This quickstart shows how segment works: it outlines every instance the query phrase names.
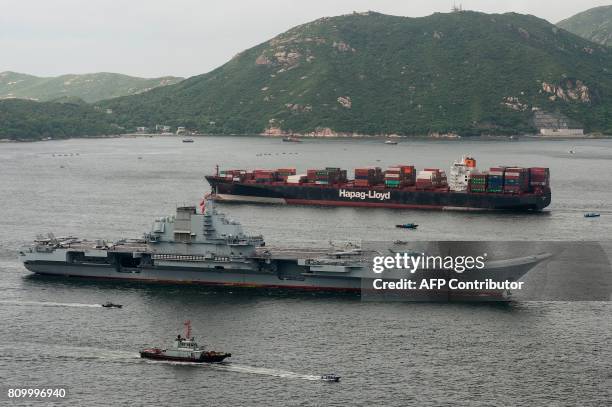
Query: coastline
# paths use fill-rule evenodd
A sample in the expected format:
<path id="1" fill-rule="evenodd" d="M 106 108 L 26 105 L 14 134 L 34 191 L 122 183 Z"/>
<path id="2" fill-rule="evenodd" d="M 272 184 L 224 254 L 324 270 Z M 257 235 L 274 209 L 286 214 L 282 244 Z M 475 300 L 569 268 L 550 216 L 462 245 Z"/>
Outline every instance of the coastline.
<path id="1" fill-rule="evenodd" d="M 270 134 L 266 133 L 254 134 L 211 134 L 213 133 L 201 134 L 197 133 L 185 135 L 164 134 L 156 133 L 123 133 L 125 134 L 89 136 L 58 138 L 49 137 L 42 139 L 0 139 L 0 143 L 20 143 L 52 141 L 74 139 L 99 139 L 122 138 L 135 138 L 172 137 L 176 138 L 189 137 L 260 137 L 280 139 L 289 136 L 302 139 L 316 139 L 320 140 L 327 139 L 359 139 L 386 140 L 391 139 L 398 142 L 415 140 L 424 141 L 430 140 L 431 141 L 441 140 L 446 141 L 478 140 L 483 141 L 507 141 L 528 140 L 532 141 L 589 140 L 599 140 L 612 139 L 612 135 L 608 135 L 599 133 L 590 133 L 582 135 L 570 136 L 543 136 L 534 134 L 520 135 L 496 135 L 460 136 L 453 133 L 447 134 L 414 135 L 378 134 L 372 135 L 348 133 L 338 133 L 324 134 L 316 133 Z"/>

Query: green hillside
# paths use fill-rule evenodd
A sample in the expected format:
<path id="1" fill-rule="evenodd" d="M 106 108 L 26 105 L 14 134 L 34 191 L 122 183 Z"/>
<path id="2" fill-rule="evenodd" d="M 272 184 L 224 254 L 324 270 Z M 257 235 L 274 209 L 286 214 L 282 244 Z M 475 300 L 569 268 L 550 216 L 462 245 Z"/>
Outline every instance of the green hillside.
<path id="1" fill-rule="evenodd" d="M 77 103 L 38 102 L 18 99 L 11 99 L 7 100 L 0 100 L 0 139 L 25 140 L 34 140 L 48 137 L 59 138 L 97 136 L 120 133 L 121 129 L 109 123 L 107 114 L 87 104 Z"/>
<path id="2" fill-rule="evenodd" d="M 180 82 L 183 78 L 169 77 L 147 79 L 112 73 L 99 73 L 76 75 L 64 75 L 57 77 L 40 77 L 7 71 L 0 73 L 0 99 L 11 98 L 31 99 L 41 101 L 48 101 L 63 97 L 77 97 L 89 103 L 117 97 L 141 93 L 154 88 Z"/>
<path id="3" fill-rule="evenodd" d="M 433 15 L 421 18 L 397 17 L 370 12 L 320 19 L 294 28 L 264 43 L 240 53 L 224 65 L 206 74 L 189 78 L 179 84 L 156 89 L 146 93 L 102 102 L 100 106 L 112 108 L 114 121 L 130 128 L 159 123 L 185 126 L 208 133 L 227 134 L 259 133 L 270 127 L 304 133 L 326 128 L 339 132 L 370 134 L 393 133 L 409 135 L 436 132 L 456 132 L 467 135 L 533 131 L 532 108 L 562 113 L 584 125 L 587 131 L 612 132 L 612 51 L 580 38 L 536 17 L 511 13 L 500 15 L 466 12 Z"/>
<path id="4" fill-rule="evenodd" d="M 566 30 L 596 43 L 605 45 L 612 46 L 612 5 L 593 8 L 575 15 L 558 23 L 558 26 Z"/>

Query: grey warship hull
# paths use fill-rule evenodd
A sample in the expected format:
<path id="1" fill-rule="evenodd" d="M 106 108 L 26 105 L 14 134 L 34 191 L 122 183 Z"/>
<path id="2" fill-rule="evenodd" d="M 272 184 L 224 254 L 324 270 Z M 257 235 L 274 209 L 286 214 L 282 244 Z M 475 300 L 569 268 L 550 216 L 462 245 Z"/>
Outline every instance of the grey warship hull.
<path id="1" fill-rule="evenodd" d="M 37 274 L 92 279 L 173 284 L 196 284 L 214 286 L 251 287 L 311 290 L 363 292 L 373 287 L 373 281 L 380 276 L 372 273 L 372 258 L 379 250 L 355 248 L 339 251 L 334 248 L 310 249 L 272 248 L 266 247 L 261 236 L 246 236 L 239 224 L 216 212 L 211 205 L 198 214 L 194 207 L 178 208 L 176 216 L 156 219 L 151 232 L 142 239 L 124 240 L 112 242 L 80 240 L 75 237 L 38 239 L 34 245 L 19 254 L 27 270 Z M 533 267 L 549 255 L 543 254 L 489 262 L 485 270 L 469 275 L 474 279 L 491 278 L 497 281 L 517 281 Z M 405 273 L 388 277 L 397 280 L 404 278 L 433 278 L 436 270 L 418 270 L 415 274 Z M 452 276 L 442 275 L 446 279 Z"/>
<path id="2" fill-rule="evenodd" d="M 360 268 L 356 266 L 344 268 L 346 266 L 306 265 L 304 260 L 297 259 L 289 260 L 286 255 L 281 259 L 273 256 L 263 262 L 272 268 L 262 267 L 243 269 L 228 264 L 222 269 L 215 266 L 204 268 L 196 266 L 175 266 L 159 265 L 136 267 L 118 267 L 112 264 L 80 264 L 52 261 L 25 261 L 24 266 L 35 274 L 78 278 L 168 284 L 191 284 L 196 285 L 279 289 L 313 290 L 335 292 L 363 292 L 373 285 L 374 278 L 367 267 Z M 476 274 L 472 273 L 469 278 L 475 280 L 491 278 L 496 281 L 517 281 L 538 263 L 548 258 L 547 254 L 537 255 L 494 262 L 484 271 Z M 451 278 L 448 274 L 441 275 L 431 271 L 423 270 L 409 277 L 416 280 L 425 278 L 426 272 L 428 278 Z M 494 297 L 504 294 L 501 290 L 479 290 L 478 296 L 487 295 Z"/>
<path id="3" fill-rule="evenodd" d="M 136 281 L 150 283 L 175 284 L 195 284 L 211 286 L 223 286 L 267 288 L 281 288 L 307 290 L 342 291 L 361 291 L 361 278 L 340 278 L 311 276 L 303 279 L 296 277 L 285 277 L 275 274 L 233 271 L 224 271 L 166 267 L 141 268 L 136 270 L 117 272 L 113 266 L 74 265 L 64 264 L 54 264 L 42 262 L 32 262 L 24 265 L 28 270 L 36 274 L 83 278 L 90 279 L 101 279 L 127 281 Z"/>

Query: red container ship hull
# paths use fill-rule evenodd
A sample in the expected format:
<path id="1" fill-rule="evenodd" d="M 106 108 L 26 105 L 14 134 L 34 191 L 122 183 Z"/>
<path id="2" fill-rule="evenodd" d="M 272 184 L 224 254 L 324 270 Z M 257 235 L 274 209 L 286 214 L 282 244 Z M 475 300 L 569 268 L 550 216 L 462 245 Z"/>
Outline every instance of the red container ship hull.
<path id="1" fill-rule="evenodd" d="M 415 187 L 389 188 L 382 186 L 357 187 L 351 182 L 329 185 L 318 185 L 310 183 L 292 184 L 281 182 L 272 182 L 260 183 L 249 181 L 239 181 L 217 176 L 206 176 L 215 198 L 219 201 L 311 205 L 400 208 L 439 209 L 530 211 L 540 211 L 551 203 L 551 193 L 549 188 L 544 188 L 540 192 L 520 193 L 499 193 L 453 192 L 445 188 L 422 190 Z"/>

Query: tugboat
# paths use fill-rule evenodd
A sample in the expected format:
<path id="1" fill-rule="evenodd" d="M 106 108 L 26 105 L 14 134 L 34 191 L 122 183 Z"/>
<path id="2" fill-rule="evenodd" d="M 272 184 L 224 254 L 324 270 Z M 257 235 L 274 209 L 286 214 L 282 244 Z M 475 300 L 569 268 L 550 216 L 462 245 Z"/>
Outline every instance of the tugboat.
<path id="1" fill-rule="evenodd" d="M 107 308 L 122 308 L 122 305 L 120 304 L 115 304 L 109 301 L 108 301 L 100 306 Z"/>
<path id="2" fill-rule="evenodd" d="M 218 352 L 214 351 L 208 351 L 203 347 L 197 344 L 191 334 L 191 323 L 189 320 L 184 322 L 185 328 L 185 338 L 179 334 L 175 340 L 171 349 L 147 348 L 140 351 L 141 358 L 158 360 L 175 361 L 195 363 L 217 363 L 221 362 L 226 358 L 231 357 L 231 353 Z"/>
<path id="3" fill-rule="evenodd" d="M 321 380 L 328 382 L 339 382 L 339 381 L 341 377 L 335 374 L 325 374 L 321 376 Z"/>

